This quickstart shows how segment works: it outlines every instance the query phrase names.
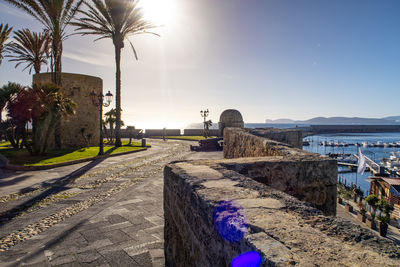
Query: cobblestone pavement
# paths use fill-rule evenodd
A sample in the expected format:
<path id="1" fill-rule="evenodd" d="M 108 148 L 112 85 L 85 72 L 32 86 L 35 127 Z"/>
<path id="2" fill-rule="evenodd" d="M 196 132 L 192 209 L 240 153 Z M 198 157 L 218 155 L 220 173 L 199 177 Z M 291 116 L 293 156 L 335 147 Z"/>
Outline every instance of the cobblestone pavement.
<path id="1" fill-rule="evenodd" d="M 71 167 L 72 175 L 63 173 L 59 178 L 50 176 L 51 182 L 46 183 L 33 192 L 6 199 L 0 205 L 0 266 L 7 266 L 164 266 L 163 235 L 163 207 L 162 203 L 163 181 L 163 166 L 171 161 L 187 158 L 217 158 L 222 157 L 221 153 L 199 153 L 189 152 L 189 141 L 164 141 L 153 140 L 149 143 L 154 146 L 145 152 L 107 159 L 102 162 L 97 162 Z M 56 173 L 57 169 L 49 172 Z"/>

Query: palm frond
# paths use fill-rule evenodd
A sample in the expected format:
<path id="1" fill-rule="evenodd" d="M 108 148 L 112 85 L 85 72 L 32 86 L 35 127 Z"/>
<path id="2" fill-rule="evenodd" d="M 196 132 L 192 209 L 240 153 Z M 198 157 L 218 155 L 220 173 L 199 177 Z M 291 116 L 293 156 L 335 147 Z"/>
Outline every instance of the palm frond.
<path id="1" fill-rule="evenodd" d="M 131 42 L 127 37 L 131 35 L 142 34 L 151 34 L 156 36 L 160 36 L 159 34 L 146 31 L 158 27 L 143 19 L 142 11 L 138 6 L 138 0 L 93 0 L 91 5 L 86 1 L 87 11 L 81 10 L 77 11 L 83 16 L 70 23 L 72 25 L 78 27 L 74 30 L 79 34 L 84 35 L 97 35 L 101 36 L 94 41 L 108 38 L 112 39 L 114 45 L 119 45 L 122 49 L 124 40 L 128 40 L 132 48 L 132 50 L 136 59 L 138 58 L 137 53 Z"/>
<path id="2" fill-rule="evenodd" d="M 9 27 L 7 23 L 6 25 L 0 24 L 0 65 L 1 65 L 3 57 L 3 53 L 5 49 L 6 49 L 8 45 L 6 45 L 6 41 L 7 41 L 12 30 L 12 27 Z"/>
<path id="3" fill-rule="evenodd" d="M 134 55 L 136 59 L 137 60 L 138 60 L 138 56 L 136 50 L 133 45 L 131 41 L 128 39 L 128 41 L 130 44 L 133 51 Z"/>
<path id="4" fill-rule="evenodd" d="M 15 67 L 17 68 L 21 63 L 28 64 L 23 70 L 30 68 L 29 71 L 31 74 L 31 69 L 34 68 L 36 73 L 40 72 L 41 65 L 48 64 L 48 59 L 50 52 L 50 47 L 51 39 L 48 32 L 39 33 L 32 32 L 28 29 L 24 29 L 15 32 L 15 41 L 10 44 L 7 49 L 7 53 L 6 57 L 8 57 L 10 62 L 18 62 Z"/>

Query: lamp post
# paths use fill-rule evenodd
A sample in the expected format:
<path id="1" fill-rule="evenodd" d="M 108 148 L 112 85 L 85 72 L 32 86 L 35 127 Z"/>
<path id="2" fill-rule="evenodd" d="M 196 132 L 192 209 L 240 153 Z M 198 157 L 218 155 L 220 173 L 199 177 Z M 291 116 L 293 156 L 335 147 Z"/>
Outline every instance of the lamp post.
<path id="1" fill-rule="evenodd" d="M 102 155 L 104 154 L 103 135 L 103 120 L 102 122 L 103 106 L 108 107 L 112 101 L 113 96 L 109 90 L 105 97 L 106 102 L 104 104 L 104 96 L 102 92 L 98 94 L 93 90 L 90 94 L 90 95 L 93 105 L 99 107 L 100 120 L 100 134 L 99 147 L 99 151 L 98 155 Z"/>
<path id="2" fill-rule="evenodd" d="M 203 118 L 204 118 L 203 127 L 203 134 L 206 139 L 208 135 L 208 129 L 207 129 L 208 124 L 206 120 L 206 119 L 209 115 L 209 111 L 208 109 L 206 110 L 201 110 L 200 113 Z"/>

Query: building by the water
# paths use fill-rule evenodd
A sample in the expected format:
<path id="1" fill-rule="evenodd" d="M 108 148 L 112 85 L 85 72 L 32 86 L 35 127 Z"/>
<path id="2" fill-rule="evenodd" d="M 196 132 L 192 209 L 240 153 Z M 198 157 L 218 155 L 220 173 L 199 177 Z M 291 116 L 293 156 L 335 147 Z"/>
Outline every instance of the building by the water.
<path id="1" fill-rule="evenodd" d="M 380 177 L 374 176 L 367 179 L 370 183 L 370 190 L 371 194 L 375 194 L 379 199 L 384 199 L 389 203 L 394 206 L 394 210 L 392 213 L 392 217 L 396 220 L 400 219 L 400 178 L 396 178 Z"/>

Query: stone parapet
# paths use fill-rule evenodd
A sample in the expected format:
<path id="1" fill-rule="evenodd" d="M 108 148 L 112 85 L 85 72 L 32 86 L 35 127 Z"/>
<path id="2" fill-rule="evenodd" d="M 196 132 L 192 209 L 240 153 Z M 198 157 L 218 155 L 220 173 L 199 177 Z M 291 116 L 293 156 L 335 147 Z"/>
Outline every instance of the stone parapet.
<path id="1" fill-rule="evenodd" d="M 260 164 L 265 166 L 265 159 L 243 158 L 217 161 L 191 161 L 177 162 L 167 165 L 164 170 L 164 186 L 165 252 L 166 266 L 229 266 L 243 254 L 252 251 L 259 254 L 263 259 L 263 266 L 398 266 L 400 258 L 400 250 L 390 241 L 380 238 L 367 229 L 353 224 L 340 218 L 324 216 L 321 211 L 285 193 L 258 182 L 247 176 L 251 169 L 243 171 L 250 166 Z M 222 208 L 229 206 L 230 210 Z M 294 164 L 292 161 L 285 164 Z"/>
<path id="2" fill-rule="evenodd" d="M 184 129 L 184 136 L 203 136 L 204 132 L 204 130 L 202 129 Z M 219 132 L 219 130 L 217 129 L 209 129 L 209 136 L 218 136 Z"/>
<path id="3" fill-rule="evenodd" d="M 144 136 L 146 137 L 157 136 L 163 136 L 164 134 L 167 136 L 180 136 L 181 134 L 181 133 L 180 129 L 166 129 L 165 131 L 162 129 L 146 129 L 145 132 Z"/>
<path id="4" fill-rule="evenodd" d="M 303 145 L 303 140 L 302 131 L 299 130 L 287 129 L 265 128 L 258 128 L 254 129 L 246 129 L 248 132 L 256 136 L 267 138 L 275 141 L 283 143 L 288 144 L 295 148 L 302 149 Z"/>
<path id="5" fill-rule="evenodd" d="M 310 156 L 305 158 L 301 157 L 293 157 L 289 158 L 275 157 L 251 158 L 250 161 L 248 158 L 236 159 L 222 163 L 223 166 L 236 171 L 264 184 L 296 197 L 300 200 L 306 201 L 315 207 L 319 209 L 326 215 L 336 215 L 337 179 L 337 165 L 336 160 L 329 159 L 316 156 L 314 157 Z"/>
<path id="6" fill-rule="evenodd" d="M 235 128 L 226 128 L 224 134 L 224 158 L 237 158 L 258 157 L 251 160 L 243 159 L 234 160 L 234 163 L 227 165 L 228 168 L 233 169 L 258 181 L 310 203 L 321 210 L 327 215 L 336 215 L 336 199 L 337 191 L 336 187 L 337 179 L 337 161 L 329 158 L 323 157 L 317 154 L 298 149 L 286 144 L 268 139 L 263 136 L 271 136 L 279 140 L 291 135 L 289 131 L 282 131 L 282 137 L 280 137 L 278 128 L 274 130 L 268 129 L 264 131 L 259 129 L 255 131 Z M 253 134 L 257 132 L 260 137 Z"/>
<path id="7" fill-rule="evenodd" d="M 282 140 L 297 139 L 300 134 L 283 130 L 281 134 L 278 134 L 280 130 L 276 129 L 272 130 L 268 129 L 264 130 L 254 129 L 226 128 L 224 132 L 224 157 L 227 158 L 252 157 L 277 156 L 290 156 L 294 155 L 305 156 L 312 154 L 312 153 L 307 152 L 293 146 L 289 143 L 283 143 Z M 299 141 L 293 142 L 291 144 L 298 142 Z"/>

